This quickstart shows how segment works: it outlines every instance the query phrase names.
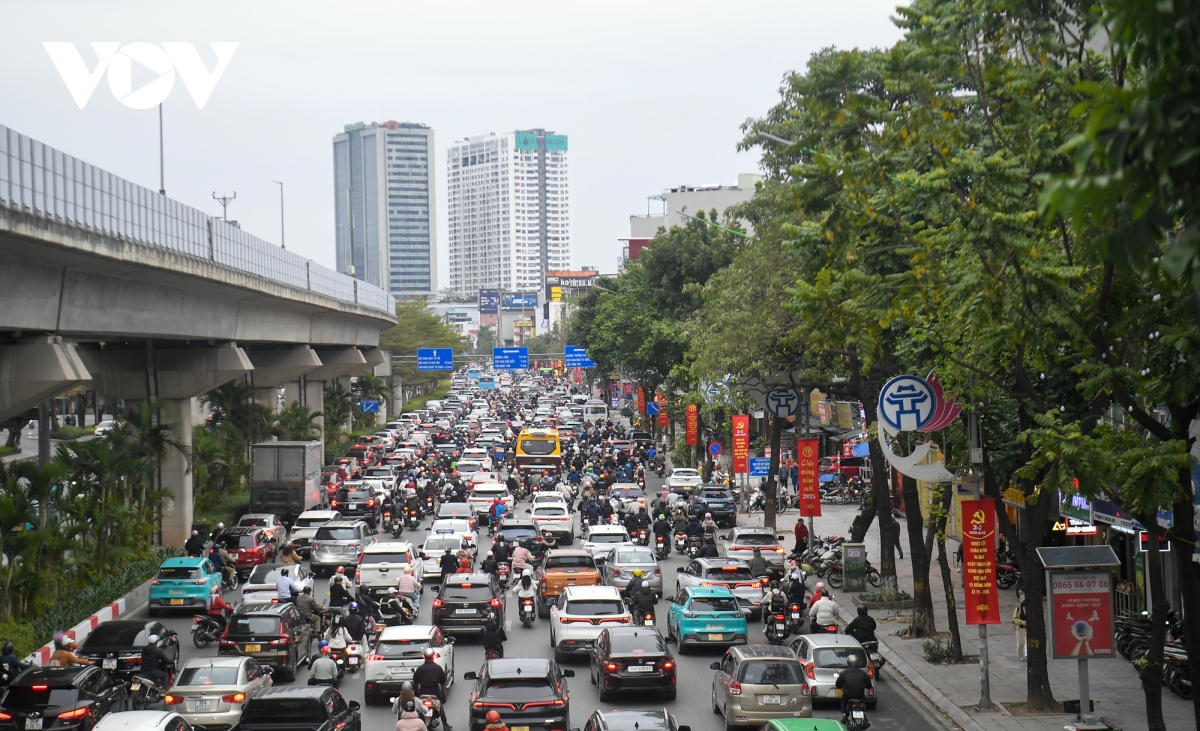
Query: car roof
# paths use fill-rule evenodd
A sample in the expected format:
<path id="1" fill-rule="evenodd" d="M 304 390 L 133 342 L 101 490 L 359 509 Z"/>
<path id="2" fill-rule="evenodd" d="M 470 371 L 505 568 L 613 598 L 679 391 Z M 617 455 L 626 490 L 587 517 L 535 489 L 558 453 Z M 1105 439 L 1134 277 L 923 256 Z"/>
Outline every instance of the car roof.
<path id="1" fill-rule="evenodd" d="M 249 614 L 270 615 L 277 615 L 291 605 L 290 603 L 283 603 L 275 604 L 267 602 L 251 601 L 245 601 L 236 608 L 236 614 L 243 615 Z"/>
<path id="2" fill-rule="evenodd" d="M 546 676 L 550 673 L 551 661 L 544 658 L 527 658 L 512 658 L 494 659 L 486 662 L 488 675 L 492 678 L 510 678 Z"/>
<path id="3" fill-rule="evenodd" d="M 803 636 L 815 647 L 856 647 L 861 648 L 861 643 L 851 635 L 819 633 L 817 634 Z"/>
<path id="4" fill-rule="evenodd" d="M 205 667 L 209 666 L 218 667 L 237 667 L 250 658 L 246 656 L 222 655 L 220 656 L 196 657 L 191 658 L 184 662 L 183 667 Z"/>
<path id="5" fill-rule="evenodd" d="M 568 586 L 563 589 L 564 594 L 569 592 L 571 599 L 614 599 L 621 600 L 621 595 L 620 591 L 616 586 L 602 585 L 595 585 L 593 586 Z"/>
<path id="6" fill-rule="evenodd" d="M 502 519 L 499 525 L 501 530 L 508 528 L 527 528 L 532 530 L 536 529 L 536 526 L 531 519 Z"/>
<path id="7" fill-rule="evenodd" d="M 301 513 L 298 517 L 302 518 L 305 517 L 317 517 L 315 518 L 330 517 L 339 514 L 338 511 L 330 510 L 308 510 Z"/>
<path id="8" fill-rule="evenodd" d="M 318 699 L 324 695 L 329 686 L 274 686 L 262 691 L 250 700 L 251 704 L 256 699 L 287 697 L 296 698 L 309 698 Z"/>
<path id="9" fill-rule="evenodd" d="M 767 722 L 766 727 L 773 730 L 777 729 L 781 731 L 846 731 L 846 727 L 837 720 L 829 719 L 805 718 L 775 718 Z"/>
<path id="10" fill-rule="evenodd" d="M 390 626 L 385 628 L 379 636 L 379 641 L 396 640 L 426 639 L 432 636 L 437 629 L 431 625 L 403 625 L 401 626 Z"/>
<path id="11" fill-rule="evenodd" d="M 64 687 L 73 685 L 78 677 L 92 668 L 92 666 L 45 667 L 34 667 L 30 668 L 19 675 L 9 687 L 23 687 L 38 684 L 45 684 L 57 687 Z"/>
<path id="12" fill-rule="evenodd" d="M 320 527 L 324 528 L 343 527 L 352 527 L 361 524 L 366 525 L 365 521 L 353 519 L 346 519 L 342 520 L 332 521 Z"/>
<path id="13" fill-rule="evenodd" d="M 729 649 L 739 655 L 744 659 L 788 659 L 793 661 L 796 657 L 795 652 L 788 647 L 783 645 L 749 644 L 751 645 L 734 645 Z"/>
<path id="14" fill-rule="evenodd" d="M 484 573 L 473 573 L 469 574 L 451 574 L 447 576 L 444 583 L 449 584 L 461 584 L 465 583 L 480 584 L 485 584 L 490 585 L 491 575 Z"/>
<path id="15" fill-rule="evenodd" d="M 363 553 L 374 554 L 404 553 L 412 550 L 412 544 L 407 541 L 390 541 L 386 542 L 377 542 L 365 547 Z"/>
<path id="16" fill-rule="evenodd" d="M 235 526 L 221 531 L 221 535 L 222 537 L 234 535 L 249 535 L 258 532 L 263 532 L 264 528 L 261 526 Z"/>
<path id="17" fill-rule="evenodd" d="M 265 518 L 269 517 L 272 518 L 277 517 L 278 514 L 274 513 L 260 512 L 258 513 L 247 513 L 242 515 L 239 521 L 248 518 L 256 519 L 261 518 Z"/>
<path id="18" fill-rule="evenodd" d="M 627 532 L 624 526 L 614 525 L 596 525 L 589 528 L 589 535 L 595 533 L 627 533 Z"/>
<path id="19" fill-rule="evenodd" d="M 199 567 L 205 559 L 201 557 L 175 557 L 166 559 L 163 563 L 161 567 L 187 567 L 192 568 Z"/>
<path id="20" fill-rule="evenodd" d="M 615 709 L 608 711 L 597 711 L 601 727 L 609 731 L 650 731 L 658 729 L 670 729 L 669 718 L 666 709 L 647 709 L 643 710 L 623 709 Z"/>
<path id="21" fill-rule="evenodd" d="M 582 549 L 552 549 L 546 553 L 546 557 L 567 556 L 577 556 L 592 557 L 592 552 Z"/>

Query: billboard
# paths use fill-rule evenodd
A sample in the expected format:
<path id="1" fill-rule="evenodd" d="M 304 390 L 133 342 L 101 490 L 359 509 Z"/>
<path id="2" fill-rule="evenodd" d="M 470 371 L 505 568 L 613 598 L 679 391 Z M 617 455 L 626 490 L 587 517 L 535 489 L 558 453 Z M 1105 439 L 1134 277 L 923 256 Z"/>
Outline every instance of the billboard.
<path id="1" fill-rule="evenodd" d="M 486 290 L 480 289 L 478 293 L 479 310 L 481 314 L 487 313 L 494 314 L 498 312 L 500 298 L 500 294 L 499 290 Z"/>
<path id="2" fill-rule="evenodd" d="M 500 294 L 500 310 L 507 312 L 528 310 L 537 308 L 539 303 L 539 298 L 538 293 L 534 292 L 528 293 L 517 293 L 507 292 Z"/>
<path id="3" fill-rule="evenodd" d="M 688 446 L 693 446 L 697 444 L 699 427 L 698 404 L 687 404 L 685 408 L 686 442 Z"/>
<path id="4" fill-rule="evenodd" d="M 745 415 L 733 415 L 732 421 L 733 473 L 738 474 L 743 474 L 749 471 L 748 459 L 749 455 L 750 435 L 749 416 Z"/>
<path id="5" fill-rule="evenodd" d="M 1114 641 L 1112 601 L 1112 574 L 1105 570 L 1048 571 L 1050 636 L 1052 645 L 1052 657 L 1056 659 L 1109 658 L 1114 656 Z"/>

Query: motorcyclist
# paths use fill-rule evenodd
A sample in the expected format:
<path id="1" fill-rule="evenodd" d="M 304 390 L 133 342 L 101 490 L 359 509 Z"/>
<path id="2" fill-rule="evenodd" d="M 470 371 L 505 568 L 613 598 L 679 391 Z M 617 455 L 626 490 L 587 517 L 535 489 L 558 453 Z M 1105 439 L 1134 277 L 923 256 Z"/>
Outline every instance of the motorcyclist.
<path id="1" fill-rule="evenodd" d="M 660 513 L 657 519 L 653 524 L 653 532 L 656 537 L 661 536 L 668 547 L 670 546 L 672 527 L 671 523 L 667 519 L 665 514 Z"/>
<path id="2" fill-rule="evenodd" d="M 498 711 L 492 710 L 487 713 L 486 718 L 487 723 L 483 731 L 509 731 L 509 727 L 503 722 L 500 714 Z"/>
<path id="3" fill-rule="evenodd" d="M 549 551 L 558 547 L 558 542 L 556 537 L 552 532 L 547 530 L 542 532 L 542 543 L 545 551 Z"/>
<path id="4" fill-rule="evenodd" d="M 837 606 L 833 600 L 827 595 L 822 595 L 820 599 L 812 605 L 809 611 L 809 615 L 812 626 L 812 632 L 817 633 L 824 632 L 824 627 L 835 625 L 837 617 Z"/>
<path id="5" fill-rule="evenodd" d="M 93 665 L 94 661 L 78 657 L 74 653 L 74 649 L 76 645 L 75 640 L 69 637 L 63 636 L 55 639 L 56 650 L 51 657 L 49 665 L 53 667 L 61 666 L 80 665 Z"/>
<path id="6" fill-rule="evenodd" d="M 770 574 L 769 567 L 766 561 L 762 556 L 760 548 L 754 546 L 753 555 L 748 562 L 748 566 L 751 573 L 756 579 Z M 772 582 L 774 585 L 778 582 Z"/>
<path id="7" fill-rule="evenodd" d="M 711 513 L 706 513 L 702 523 L 702 527 L 705 534 L 715 534 L 717 527 Z"/>
<path id="8" fill-rule="evenodd" d="M 368 626 L 366 621 L 359 612 L 359 606 L 357 602 L 351 602 L 349 606 L 349 614 L 342 620 L 342 625 L 348 632 L 354 641 L 361 643 Z"/>
<path id="9" fill-rule="evenodd" d="M 409 699 L 403 703 L 400 716 L 394 728 L 397 731 L 426 731 L 426 725 L 423 716 L 417 712 L 415 699 Z"/>
<path id="10" fill-rule="evenodd" d="M 19 673 L 28 668 L 31 664 L 23 663 L 15 657 L 15 647 L 12 642 L 6 641 L 0 651 L 0 685 L 7 686 Z"/>
<path id="11" fill-rule="evenodd" d="M 168 669 L 173 669 L 173 664 L 162 649 L 157 644 L 160 640 L 160 636 L 152 634 L 148 636 L 147 643 L 141 650 L 140 674 L 154 681 L 160 690 L 166 690 L 169 684 L 169 678 Z"/>
<path id="12" fill-rule="evenodd" d="M 513 550 L 511 558 L 511 567 L 513 575 L 518 575 L 530 566 L 530 561 L 534 560 L 533 554 L 525 544 L 521 543 Z"/>
<path id="13" fill-rule="evenodd" d="M 222 534 L 225 528 L 225 524 L 220 521 L 210 535 L 211 542 L 215 544 L 220 543 Z"/>
<path id="14" fill-rule="evenodd" d="M 332 653 L 328 643 L 322 639 L 318 657 L 310 663 L 308 685 L 329 684 L 336 688 L 339 683 L 338 666 L 331 656 Z"/>
<path id="15" fill-rule="evenodd" d="M 458 562 L 448 546 L 439 560 L 439 564 L 441 575 L 441 582 L 444 583 L 447 576 L 454 573 L 457 570 Z"/>
<path id="16" fill-rule="evenodd" d="M 638 511 L 636 518 L 638 530 L 649 530 L 651 526 L 651 519 L 646 507 L 642 506 Z"/>
<path id="17" fill-rule="evenodd" d="M 706 535 L 698 554 L 698 558 L 715 558 L 719 556 L 719 554 L 713 538 L 711 535 Z"/>
<path id="18" fill-rule="evenodd" d="M 481 572 L 491 574 L 496 573 L 498 562 L 495 558 L 494 551 L 489 550 L 484 560 L 480 564 L 480 568 Z"/>
<path id="19" fill-rule="evenodd" d="M 704 528 L 698 520 L 696 516 L 692 515 L 682 531 L 689 537 L 701 538 L 704 534 Z"/>
<path id="20" fill-rule="evenodd" d="M 339 650 L 344 651 L 354 640 L 350 633 L 343 624 L 341 615 L 335 615 L 325 638 L 329 642 L 328 646 L 333 650 Z"/>
<path id="21" fill-rule="evenodd" d="M 859 664 L 860 659 L 856 654 L 852 654 L 847 657 L 848 667 L 838 675 L 834 686 L 842 691 L 841 699 L 842 720 L 844 724 L 848 719 L 848 701 L 853 700 L 865 700 L 867 689 L 873 686 L 870 676 Z"/>
<path id="22" fill-rule="evenodd" d="M 640 615 L 654 612 L 654 608 L 657 603 L 657 597 L 655 593 L 647 583 L 643 583 L 631 597 L 633 610 Z"/>
<path id="23" fill-rule="evenodd" d="M 587 520 L 589 524 L 595 525 L 600 519 L 602 515 L 602 511 L 599 505 L 595 500 L 590 500 L 585 510 Z"/>
<path id="24" fill-rule="evenodd" d="M 829 596 L 824 582 L 817 582 L 814 592 L 808 603 L 808 608 L 810 608 L 823 596 Z"/>
<path id="25" fill-rule="evenodd" d="M 623 526 L 632 539 L 636 540 L 637 533 L 640 527 L 637 514 L 631 511 L 624 515 Z"/>
<path id="26" fill-rule="evenodd" d="M 788 596 L 781 590 L 778 580 L 772 580 L 767 591 L 764 595 L 762 600 L 762 604 L 764 611 L 762 612 L 764 627 L 770 624 L 772 620 L 772 615 L 779 613 L 783 613 L 787 610 L 788 602 Z"/>
<path id="27" fill-rule="evenodd" d="M 869 616 L 867 606 L 859 605 L 857 611 L 858 615 L 848 624 L 844 630 L 845 634 L 852 636 L 861 643 L 873 642 L 878 641 L 875 632 L 877 628 L 877 622 Z"/>
<path id="28" fill-rule="evenodd" d="M 185 543 L 184 548 L 188 557 L 201 557 L 204 552 L 204 539 L 201 538 L 198 530 L 193 530 L 190 536 Z"/>
<path id="29" fill-rule="evenodd" d="M 452 731 L 445 712 L 446 696 L 445 692 L 446 676 L 445 672 L 435 661 L 433 648 L 427 647 L 423 650 L 424 662 L 414 671 L 412 679 L 416 695 L 434 695 L 441 701 L 439 711 L 444 731 Z"/>
<path id="30" fill-rule="evenodd" d="M 489 511 L 490 524 L 494 526 L 504 519 L 506 507 L 502 499 L 498 497 L 494 499 Z"/>
<path id="31" fill-rule="evenodd" d="M 345 576 L 345 571 L 344 567 L 338 566 L 335 573 L 331 578 L 328 585 L 329 597 L 329 605 L 332 607 L 344 607 L 353 601 L 353 595 L 352 586 L 349 578 Z"/>
<path id="32" fill-rule="evenodd" d="M 491 551 L 497 563 L 511 563 L 511 554 L 512 550 L 511 545 L 507 541 L 502 533 L 497 538 L 492 547 Z"/>
<path id="33" fill-rule="evenodd" d="M 471 564 L 470 559 L 466 558 L 459 559 L 458 567 L 455 572 L 457 574 L 469 574 L 474 573 Z"/>
<path id="34" fill-rule="evenodd" d="M 313 597 L 313 590 L 311 585 L 304 587 L 300 595 L 296 597 L 294 603 L 302 618 L 307 621 L 319 632 L 322 626 L 321 611 L 321 607 Z"/>
<path id="35" fill-rule="evenodd" d="M 531 598 L 536 596 L 536 585 L 533 572 L 528 566 L 521 572 L 519 580 L 514 583 L 511 590 L 520 599 L 524 599 Z"/>
<path id="36" fill-rule="evenodd" d="M 626 587 L 624 592 L 627 596 L 631 597 L 639 591 L 643 585 L 648 583 L 644 577 L 644 572 L 640 569 L 634 569 L 632 573 L 632 577 Z"/>
<path id="37" fill-rule="evenodd" d="M 503 642 L 507 640 L 507 637 L 503 627 L 499 622 L 494 612 L 489 612 L 484 624 L 484 628 L 480 638 L 480 642 L 486 652 L 496 652 L 498 657 L 503 658 L 504 654 Z"/>
<path id="38" fill-rule="evenodd" d="M 673 533 L 686 533 L 686 529 L 688 526 L 688 517 L 682 512 L 675 512 L 672 521 L 672 527 Z M 697 523 L 697 528 L 699 528 L 699 523 Z"/>
<path id="39" fill-rule="evenodd" d="M 278 579 L 276 583 L 277 597 L 279 603 L 287 603 L 292 602 L 294 597 L 301 592 L 302 587 L 294 582 L 289 575 L 289 569 L 282 568 Z"/>
<path id="40" fill-rule="evenodd" d="M 794 579 L 788 584 L 787 593 L 789 603 L 793 603 L 803 606 L 805 605 L 805 592 L 806 588 L 802 579 Z"/>

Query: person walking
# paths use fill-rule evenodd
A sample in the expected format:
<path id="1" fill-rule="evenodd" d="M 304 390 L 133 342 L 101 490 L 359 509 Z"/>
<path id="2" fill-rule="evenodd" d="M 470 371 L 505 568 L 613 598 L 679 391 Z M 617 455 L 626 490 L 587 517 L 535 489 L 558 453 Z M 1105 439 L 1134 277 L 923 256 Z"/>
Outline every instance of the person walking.
<path id="1" fill-rule="evenodd" d="M 794 529 L 794 534 L 796 543 L 793 551 L 793 555 L 799 555 L 803 553 L 807 550 L 809 538 L 809 531 L 802 517 L 798 517 Z"/>
<path id="2" fill-rule="evenodd" d="M 898 559 L 903 559 L 904 557 L 901 545 L 900 536 L 900 524 L 894 517 L 890 517 L 889 519 L 891 523 L 893 545 Z"/>
<path id="3" fill-rule="evenodd" d="M 1027 622 L 1025 601 L 1026 597 L 1024 592 L 1019 593 L 1019 602 L 1014 611 L 1012 619 L 1015 630 L 1017 646 L 1017 656 L 1019 661 L 1025 662 L 1027 658 L 1027 651 L 1026 624 Z"/>

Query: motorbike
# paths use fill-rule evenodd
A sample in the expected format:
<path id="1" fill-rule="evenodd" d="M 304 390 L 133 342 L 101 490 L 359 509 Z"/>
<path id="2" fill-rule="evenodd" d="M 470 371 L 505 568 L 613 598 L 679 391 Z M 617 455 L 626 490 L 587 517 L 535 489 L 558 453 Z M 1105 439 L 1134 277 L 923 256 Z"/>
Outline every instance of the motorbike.
<path id="1" fill-rule="evenodd" d="M 637 610 L 633 615 L 634 625 L 655 627 L 655 614 L 653 609 L 646 611 Z"/>
<path id="2" fill-rule="evenodd" d="M 405 527 L 410 530 L 417 530 L 420 525 L 420 519 L 417 511 L 415 508 L 406 510 L 406 522 Z"/>
<path id="3" fill-rule="evenodd" d="M 863 731 L 869 727 L 869 723 L 866 718 L 866 710 L 865 703 L 860 699 L 852 699 L 847 704 L 847 710 L 846 725 L 847 731 Z"/>
<path id="4" fill-rule="evenodd" d="M 331 656 L 339 666 L 339 669 L 344 669 L 345 672 L 352 673 L 356 671 L 362 666 L 363 658 L 363 650 L 362 646 L 356 643 L 352 643 L 345 648 L 331 648 Z"/>
<path id="5" fill-rule="evenodd" d="M 769 644 L 781 644 L 785 641 L 789 634 L 789 626 L 787 620 L 787 616 L 783 613 L 775 613 L 767 623 L 764 628 L 764 634 Z"/>
<path id="6" fill-rule="evenodd" d="M 508 586 L 511 570 L 511 565 L 507 562 L 502 562 L 497 564 L 496 571 L 499 583 L 502 589 Z"/>
<path id="7" fill-rule="evenodd" d="M 698 555 L 701 548 L 701 541 L 699 537 L 695 536 L 689 537 L 686 552 L 689 558 L 696 558 Z"/>
<path id="8" fill-rule="evenodd" d="M 687 545 L 687 537 L 685 533 L 681 532 L 677 532 L 674 537 L 674 550 L 678 553 L 684 553 Z"/>
<path id="9" fill-rule="evenodd" d="M 883 667 L 886 661 L 879 652 L 879 644 L 878 640 L 861 642 L 869 661 L 874 668 L 875 678 L 879 679 Z"/>
<path id="10" fill-rule="evenodd" d="M 521 598 L 520 617 L 522 624 L 527 628 L 531 628 L 536 618 L 536 608 L 532 597 Z"/>
<path id="11" fill-rule="evenodd" d="M 649 546 L 649 532 L 645 529 L 638 529 L 636 537 L 636 543 L 641 546 Z"/>
<path id="12" fill-rule="evenodd" d="M 843 587 L 844 579 L 843 570 L 840 563 L 831 562 L 824 563 L 824 580 L 832 589 L 839 589 Z M 822 576 L 821 568 L 819 566 L 817 575 Z"/>
<path id="13" fill-rule="evenodd" d="M 670 549 L 665 536 L 661 535 L 655 535 L 656 547 L 656 553 L 658 560 L 665 560 L 668 556 L 670 552 Z"/>
<path id="14" fill-rule="evenodd" d="M 393 514 L 385 524 L 389 526 L 393 538 L 399 538 L 403 530 L 403 525 L 400 516 L 397 514 Z"/>
<path id="15" fill-rule="evenodd" d="M 819 634 L 824 633 L 833 634 L 837 634 L 838 628 L 836 624 L 820 625 L 814 620 L 812 623 L 810 630 L 810 634 Z"/>
<path id="16" fill-rule="evenodd" d="M 129 680 L 128 690 L 133 710 L 145 710 L 154 704 L 160 702 L 165 691 L 159 688 L 154 680 L 135 673 Z M 165 686 L 169 689 L 174 679 L 174 669 L 167 669 L 168 680 Z"/>
<path id="17" fill-rule="evenodd" d="M 222 578 L 222 589 L 226 591 L 232 591 L 237 589 L 240 582 L 240 578 L 238 573 L 235 569 L 230 571 L 224 571 Z"/>
<path id="18" fill-rule="evenodd" d="M 418 697 L 424 708 L 424 715 L 427 720 L 426 726 L 429 731 L 438 728 L 440 721 L 440 717 L 441 701 L 434 695 L 423 695 Z"/>
<path id="19" fill-rule="evenodd" d="M 803 607 L 797 603 L 792 603 L 788 609 L 788 631 L 791 633 L 799 633 L 803 625 L 804 611 Z"/>
<path id="20" fill-rule="evenodd" d="M 433 495 L 428 495 L 425 499 L 425 510 L 426 514 L 430 515 L 434 514 L 435 503 Z"/>
<path id="21" fill-rule="evenodd" d="M 765 494 L 760 491 L 756 491 L 753 495 L 750 496 L 747 507 L 747 512 L 750 513 L 757 511 L 765 511 L 767 502 Z"/>
<path id="22" fill-rule="evenodd" d="M 997 583 L 1000 589 L 1008 589 L 1013 587 L 1021 579 L 1022 575 L 1020 571 L 1014 566 L 1009 564 L 997 564 L 996 570 L 997 572 Z"/>
<path id="23" fill-rule="evenodd" d="M 193 625 L 191 629 L 193 642 L 196 647 L 202 649 L 216 642 L 224 632 L 225 626 L 213 617 L 206 615 L 198 615 L 193 618 Z"/>

